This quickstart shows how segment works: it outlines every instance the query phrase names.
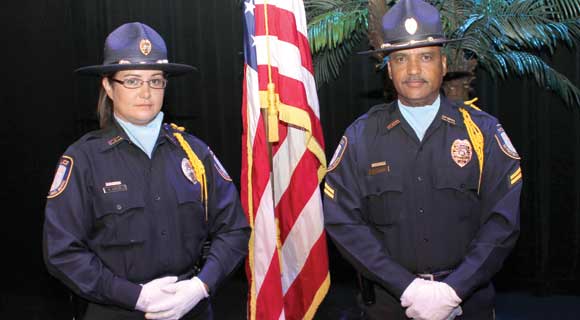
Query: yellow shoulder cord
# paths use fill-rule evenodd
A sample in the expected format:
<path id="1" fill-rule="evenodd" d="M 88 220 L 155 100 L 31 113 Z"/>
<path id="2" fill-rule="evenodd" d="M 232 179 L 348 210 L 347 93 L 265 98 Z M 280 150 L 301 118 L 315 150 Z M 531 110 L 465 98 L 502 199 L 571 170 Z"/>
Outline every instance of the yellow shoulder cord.
<path id="1" fill-rule="evenodd" d="M 463 108 L 459 108 L 459 109 L 463 116 L 464 122 L 466 126 L 469 137 L 474 147 L 474 149 L 478 159 L 480 172 L 479 170 L 478 195 L 480 190 L 482 178 L 483 169 L 484 161 L 484 138 L 482 133 L 479 128 L 471 118 L 467 110 Z M 469 101 L 464 102 L 465 104 L 470 106 L 478 110 L 481 110 L 472 104 L 478 99 L 476 99 Z"/>
<path id="2" fill-rule="evenodd" d="M 207 189 L 207 185 L 205 171 L 203 164 L 192 149 L 186 140 L 185 140 L 180 132 L 174 132 L 173 134 L 178 141 L 180 145 L 187 155 L 188 159 L 201 186 L 201 197 L 204 204 L 205 210 L 205 221 L 208 221 Z M 174 130 L 181 131 L 181 132 L 185 130 L 183 127 L 180 127 L 172 123 L 171 126 Z"/>

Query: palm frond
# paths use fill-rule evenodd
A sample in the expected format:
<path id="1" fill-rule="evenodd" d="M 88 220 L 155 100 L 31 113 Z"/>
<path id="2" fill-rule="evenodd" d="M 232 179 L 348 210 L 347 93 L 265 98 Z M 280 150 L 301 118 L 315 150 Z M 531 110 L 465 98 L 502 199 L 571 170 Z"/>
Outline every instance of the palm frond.
<path id="1" fill-rule="evenodd" d="M 536 82 L 539 86 L 547 89 L 553 91 L 563 99 L 567 105 L 575 105 L 580 107 L 580 89 L 573 84 L 569 79 L 551 67 L 538 57 L 527 52 L 517 51 L 507 52 L 495 54 L 496 60 L 500 67 L 499 69 L 494 68 L 494 70 L 502 70 L 499 74 L 501 78 L 506 78 L 507 75 L 512 74 L 523 76 L 533 76 Z"/>
<path id="2" fill-rule="evenodd" d="M 321 0 L 315 1 L 305 1 L 305 7 L 308 13 L 308 36 L 315 67 L 315 75 L 318 87 L 321 84 L 338 77 L 341 67 L 353 50 L 360 42 L 368 27 L 366 1 L 360 0 L 351 1 L 347 0 Z"/>

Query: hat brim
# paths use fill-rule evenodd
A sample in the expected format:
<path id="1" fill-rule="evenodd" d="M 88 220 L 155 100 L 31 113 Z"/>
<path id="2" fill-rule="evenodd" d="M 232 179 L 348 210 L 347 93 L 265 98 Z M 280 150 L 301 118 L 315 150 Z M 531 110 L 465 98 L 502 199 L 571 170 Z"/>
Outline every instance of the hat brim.
<path id="1" fill-rule="evenodd" d="M 194 71 L 198 71 L 196 67 L 190 65 L 174 63 L 147 63 L 145 64 L 121 64 L 99 65 L 87 66 L 76 69 L 74 72 L 81 75 L 95 75 L 102 76 L 124 70 L 160 70 L 166 72 L 170 76 L 177 76 Z"/>
<path id="2" fill-rule="evenodd" d="M 435 46 L 441 46 L 447 43 L 456 42 L 461 41 L 467 38 L 459 38 L 457 39 L 438 39 L 431 41 L 409 42 L 399 44 L 395 44 L 384 48 L 377 49 L 358 52 L 356 53 L 361 55 L 366 54 L 371 54 L 380 53 L 389 54 L 393 52 L 402 50 L 422 47 Z"/>

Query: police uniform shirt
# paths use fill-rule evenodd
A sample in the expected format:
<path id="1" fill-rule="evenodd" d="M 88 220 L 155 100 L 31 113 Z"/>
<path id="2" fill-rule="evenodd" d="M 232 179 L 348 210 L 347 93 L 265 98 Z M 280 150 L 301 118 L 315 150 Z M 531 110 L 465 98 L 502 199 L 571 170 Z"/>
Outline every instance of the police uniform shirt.
<path id="1" fill-rule="evenodd" d="M 198 179 L 192 169 L 186 154 L 173 134 L 177 130 L 167 125 L 163 125 L 151 159 L 131 141 L 116 123 L 112 128 L 89 133 L 68 148 L 60 161 L 46 205 L 44 230 L 45 260 L 50 272 L 82 296 L 94 302 L 116 305 L 133 310 L 141 289 L 140 285 L 161 277 L 171 275 L 193 277 L 193 268 L 199 258 L 204 240 L 209 237 L 212 242 L 208 257 L 198 276 L 213 291 L 219 282 L 235 268 L 246 255 L 249 228 L 241 207 L 235 186 L 208 146 L 192 135 L 182 134 L 203 164 L 207 181 L 207 216 Z"/>
<path id="2" fill-rule="evenodd" d="M 486 285 L 498 270 L 515 243 L 519 230 L 519 200 L 521 189 L 521 173 L 518 156 L 496 119 L 486 113 L 467 106 L 458 106 L 443 96 L 439 110 L 421 142 L 401 115 L 396 102 L 375 107 L 354 122 L 346 131 L 331 161 L 324 188 L 324 210 L 326 230 L 341 252 L 363 275 L 379 284 L 398 299 L 418 273 L 433 273 L 444 270 L 454 270 L 444 281 L 454 289 L 460 298 L 465 299 L 482 285 Z M 483 170 L 480 176 L 479 161 L 459 107 L 466 110 L 483 135 Z"/>

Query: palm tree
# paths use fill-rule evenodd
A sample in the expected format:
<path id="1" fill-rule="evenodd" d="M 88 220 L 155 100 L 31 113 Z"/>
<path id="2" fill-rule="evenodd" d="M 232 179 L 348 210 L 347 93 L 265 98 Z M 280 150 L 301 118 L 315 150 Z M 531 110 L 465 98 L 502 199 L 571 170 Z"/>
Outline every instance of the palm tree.
<path id="1" fill-rule="evenodd" d="M 551 67 L 541 57 L 550 56 L 559 45 L 574 46 L 574 42 L 580 39 L 580 0 L 430 0 L 429 2 L 440 10 L 445 34 L 449 38 L 465 38 L 465 40 L 448 44 L 446 48 L 449 72 L 443 87 L 448 96 L 457 99 L 468 99 L 471 80 L 475 78 L 474 68 L 480 67 L 486 70 L 494 79 L 505 79 L 509 76 L 532 76 L 539 85 L 555 92 L 569 106 L 575 105 L 580 107 L 580 89 L 561 73 Z M 397 1 L 391 0 L 304 0 L 307 14 L 309 39 L 315 67 L 315 76 L 319 85 L 337 77 L 344 62 L 363 39 L 367 38 L 372 48 L 378 48 L 382 41 L 380 22 L 382 15 Z M 379 67 L 384 57 L 375 55 Z"/>

